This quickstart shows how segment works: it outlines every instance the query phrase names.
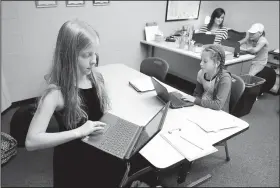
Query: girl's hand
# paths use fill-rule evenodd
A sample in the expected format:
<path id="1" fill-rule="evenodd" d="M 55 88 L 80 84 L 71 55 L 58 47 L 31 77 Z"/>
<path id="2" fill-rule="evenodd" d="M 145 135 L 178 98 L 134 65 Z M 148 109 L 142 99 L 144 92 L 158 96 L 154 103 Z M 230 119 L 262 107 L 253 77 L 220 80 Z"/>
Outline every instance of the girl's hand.
<path id="1" fill-rule="evenodd" d="M 181 99 L 181 100 L 185 101 L 194 102 L 195 101 L 195 97 L 188 95 L 184 95 L 186 96 L 182 96 Z"/>
<path id="2" fill-rule="evenodd" d="M 240 46 L 240 51 L 245 51 L 246 53 L 247 49 L 248 48 L 241 47 Z"/>
<path id="3" fill-rule="evenodd" d="M 82 127 L 77 128 L 75 133 L 77 134 L 77 137 L 84 137 L 101 130 L 103 130 L 106 124 L 102 122 L 98 121 L 91 121 L 89 120 L 85 123 L 81 126 Z"/>

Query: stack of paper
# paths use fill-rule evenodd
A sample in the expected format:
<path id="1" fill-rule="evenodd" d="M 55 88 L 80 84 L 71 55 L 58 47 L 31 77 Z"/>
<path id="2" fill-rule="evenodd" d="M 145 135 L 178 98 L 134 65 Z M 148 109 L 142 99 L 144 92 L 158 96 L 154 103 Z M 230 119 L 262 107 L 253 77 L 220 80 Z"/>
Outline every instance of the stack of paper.
<path id="1" fill-rule="evenodd" d="M 155 39 L 155 34 L 159 33 L 158 32 L 158 25 L 153 25 L 155 26 L 146 26 L 145 29 L 146 41 L 154 41 Z"/>
<path id="2" fill-rule="evenodd" d="M 155 89 L 151 80 L 151 77 L 140 77 L 142 78 L 137 78 L 130 81 L 129 82 L 129 83 L 136 91 L 141 92 L 151 91 Z"/>
<path id="3" fill-rule="evenodd" d="M 207 108 L 196 106 L 196 108 L 192 108 L 192 110 L 184 109 L 182 109 L 182 113 L 183 112 L 185 117 L 190 121 L 194 123 L 203 129 L 204 131 L 209 132 L 217 132 L 224 129 L 232 128 L 237 127 L 238 123 L 238 118 L 235 117 L 221 110 L 220 111 L 214 110 Z"/>
<path id="4" fill-rule="evenodd" d="M 161 133 L 162 138 L 163 138 L 183 156 L 189 161 L 193 161 L 199 158 L 206 156 L 215 152 L 218 151 L 217 149 L 210 144 L 211 142 L 204 137 L 202 138 L 197 136 L 191 132 L 188 133 L 187 129 L 186 128 L 182 129 L 174 129 L 164 133 Z"/>

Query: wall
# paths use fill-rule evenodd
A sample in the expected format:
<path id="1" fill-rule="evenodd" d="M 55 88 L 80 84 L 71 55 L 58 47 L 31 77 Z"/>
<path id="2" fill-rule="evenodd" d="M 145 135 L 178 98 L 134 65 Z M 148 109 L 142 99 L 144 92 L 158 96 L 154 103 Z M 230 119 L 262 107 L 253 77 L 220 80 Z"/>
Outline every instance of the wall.
<path id="1" fill-rule="evenodd" d="M 233 13 L 236 9 L 230 8 L 237 6 L 236 3 L 243 3 L 238 1 L 229 3 L 223 2 L 202 1 L 200 9 L 199 19 L 191 21 L 165 22 L 166 1 L 111 1 L 109 6 L 93 6 L 91 1 L 86 1 L 85 7 L 66 7 L 65 1 L 58 1 L 58 6 L 54 8 L 35 8 L 35 1 L 4 1 L 2 4 L 1 27 L 2 25 L 1 41 L 2 67 L 12 102 L 26 99 L 38 96 L 46 86 L 43 77 L 48 71 L 51 65 L 52 55 L 54 48 L 58 31 L 62 24 L 67 20 L 77 17 L 88 22 L 99 32 L 101 39 L 100 55 L 101 65 L 116 63 L 122 63 L 138 70 L 142 59 L 146 57 L 146 48 L 140 44 L 140 40 L 144 40 L 144 34 L 143 29 L 146 22 L 156 21 L 165 35 L 169 35 L 176 29 L 187 23 L 192 23 L 197 27 L 201 25 L 206 15 L 209 15 L 219 3 L 227 9 L 226 22 L 230 22 L 239 29 L 246 29 L 250 26 L 249 20 L 253 20 L 252 15 L 256 11 L 249 9 L 254 12 L 247 19 L 248 25 L 243 22 L 242 12 L 237 13 Z M 266 16 L 268 23 L 263 22 L 267 28 L 267 36 L 273 33 L 270 24 L 277 24 L 277 33 L 279 33 L 279 19 L 277 16 L 277 22 L 270 22 L 270 16 Z M 233 22 L 228 15 L 239 15 L 238 19 L 242 18 L 242 23 Z M 171 54 L 172 60 L 180 62 L 180 58 Z M 266 7 L 275 10 L 275 4 L 271 3 Z M 264 14 L 273 15 L 278 13 L 272 13 L 266 8 Z M 243 2 L 245 7 L 250 7 L 251 2 Z M 260 6 L 262 8 L 262 2 L 254 2 Z M 245 11 L 243 11 L 245 15 L 249 13 Z M 257 18 L 262 16 L 258 13 Z M 274 42 L 279 41 L 278 37 Z M 231 23 L 226 24 L 231 26 Z"/>
<path id="2" fill-rule="evenodd" d="M 5 110 L 10 106 L 11 106 L 10 93 L 9 95 L 8 89 L 6 84 L 6 80 L 3 72 L 1 69 L 1 113 Z"/>
<path id="3" fill-rule="evenodd" d="M 186 22 L 165 22 L 166 1 L 111 1 L 109 6 L 93 6 L 91 1 L 86 1 L 85 7 L 66 7 L 65 1 L 58 1 L 58 6 L 54 8 L 35 8 L 35 1 L 27 1 L 23 2 L 17 1 L 4 1 L 2 4 L 2 15 L 1 20 L 2 28 L 2 68 L 5 74 L 8 87 L 12 102 L 26 99 L 38 96 L 46 86 L 43 77 L 48 71 L 50 67 L 58 30 L 65 21 L 77 17 L 88 22 L 99 32 L 101 39 L 100 55 L 101 65 L 116 63 L 123 63 L 138 70 L 141 61 L 146 55 L 146 50 L 140 44 L 140 40 L 144 39 L 144 27 L 146 22 L 157 21 L 164 33 L 169 34 Z"/>

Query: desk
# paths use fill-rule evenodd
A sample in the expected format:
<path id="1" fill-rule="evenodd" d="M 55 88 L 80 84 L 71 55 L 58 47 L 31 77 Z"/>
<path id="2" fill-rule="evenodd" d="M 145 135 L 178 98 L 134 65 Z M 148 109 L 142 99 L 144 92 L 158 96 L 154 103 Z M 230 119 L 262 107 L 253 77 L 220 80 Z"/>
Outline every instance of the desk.
<path id="1" fill-rule="evenodd" d="M 140 41 L 143 44 L 148 45 L 148 56 L 154 56 L 155 51 L 155 47 L 158 48 L 166 50 L 166 51 L 182 55 L 189 58 L 186 60 L 183 61 L 185 62 L 176 61 L 167 57 L 163 57 L 168 63 L 169 61 L 169 73 L 170 73 L 195 84 L 196 80 L 197 73 L 200 69 L 200 62 L 201 58 L 200 53 L 197 53 L 183 49 L 179 49 L 177 44 L 174 42 L 170 42 L 162 41 L 164 42 L 148 41 L 150 42 L 144 40 Z M 230 59 L 226 60 L 225 64 L 228 70 L 232 73 L 238 75 L 242 74 L 244 72 L 249 71 L 249 64 L 244 64 L 247 62 L 255 57 L 256 56 L 249 54 L 245 54 L 247 55 L 241 55 L 237 58 Z"/>
<path id="2" fill-rule="evenodd" d="M 109 64 L 111 65 L 101 66 L 97 68 L 99 72 L 101 72 L 104 78 L 106 87 L 111 103 L 111 108 L 110 112 L 118 116 L 141 126 L 145 125 L 163 106 L 163 105 L 156 96 L 156 92 L 152 91 L 144 93 L 137 93 L 129 84 L 130 80 L 141 77 L 148 77 L 138 71 L 137 71 L 122 64 Z M 208 136 L 212 144 L 216 144 L 233 136 L 236 135 L 249 128 L 249 124 L 241 119 L 236 118 L 238 125 L 237 127 L 220 131 L 216 133 L 206 133 L 201 128 L 194 124 L 189 122 L 184 118 L 183 114 L 191 110 L 197 109 L 202 107 L 195 105 L 195 106 L 186 108 L 176 109 L 169 109 L 162 131 L 171 129 L 174 125 L 174 122 L 182 124 L 179 126 L 187 126 L 189 131 L 193 131 L 199 136 Z M 186 159 L 170 145 L 158 134 L 139 152 L 144 157 L 157 169 L 164 169 L 174 165 Z M 163 84 L 167 87 L 168 91 L 177 91 L 185 95 L 187 94 L 165 84 Z"/>

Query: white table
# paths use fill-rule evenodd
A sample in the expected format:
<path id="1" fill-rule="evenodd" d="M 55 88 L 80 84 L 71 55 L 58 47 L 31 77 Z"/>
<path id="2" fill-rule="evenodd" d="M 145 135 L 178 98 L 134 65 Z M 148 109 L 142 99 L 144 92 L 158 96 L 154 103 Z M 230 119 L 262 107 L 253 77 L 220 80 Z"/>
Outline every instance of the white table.
<path id="1" fill-rule="evenodd" d="M 98 67 L 98 71 L 100 71 L 104 77 L 106 86 L 111 103 L 112 108 L 110 112 L 118 116 L 141 126 L 145 125 L 164 105 L 156 98 L 156 92 L 152 91 L 144 93 L 138 93 L 129 85 L 129 81 L 133 79 L 147 76 L 137 71 L 122 64 L 112 64 Z M 236 122 L 238 123 L 237 127 L 220 131 L 216 133 L 213 132 L 209 133 L 204 132 L 199 126 L 188 121 L 184 118 L 183 114 L 201 107 L 194 105 L 196 106 L 179 109 L 169 109 L 162 131 L 168 130 L 175 126 L 174 124 L 181 124 L 181 126 L 186 126 L 188 130 L 193 132 L 199 136 L 208 136 L 212 144 L 215 144 L 221 141 L 248 129 L 249 125 L 248 123 L 236 117 Z M 161 169 L 167 168 L 185 159 L 180 153 L 179 153 L 158 134 L 139 152 L 144 157 L 156 168 Z M 167 85 L 165 85 L 169 91 L 174 91 L 176 89 Z M 200 114 L 202 118 L 204 114 Z"/>
<path id="2" fill-rule="evenodd" d="M 149 56 L 154 56 L 155 47 L 160 49 L 167 50 L 167 51 L 185 56 L 189 58 L 183 62 L 178 61 L 173 59 L 175 58 L 174 57 L 170 58 L 164 55 L 164 59 L 168 62 L 170 67 L 169 72 L 170 73 L 181 78 L 189 81 L 195 83 L 196 79 L 197 72 L 199 71 L 200 67 L 201 53 L 197 53 L 186 49 L 182 49 L 178 48 L 178 44 L 174 42 L 168 42 L 164 41 L 160 42 L 152 41 L 147 41 L 143 40 L 139 42 L 146 45 L 148 45 L 148 51 Z M 239 75 L 247 71 L 248 73 L 248 65 L 246 70 L 242 70 L 242 68 L 244 69 L 242 65 L 243 62 L 247 62 L 255 57 L 256 56 L 249 54 L 245 54 L 247 55 L 241 55 L 237 58 L 233 57 L 226 58 L 225 64 L 228 70 L 234 74 Z"/>

